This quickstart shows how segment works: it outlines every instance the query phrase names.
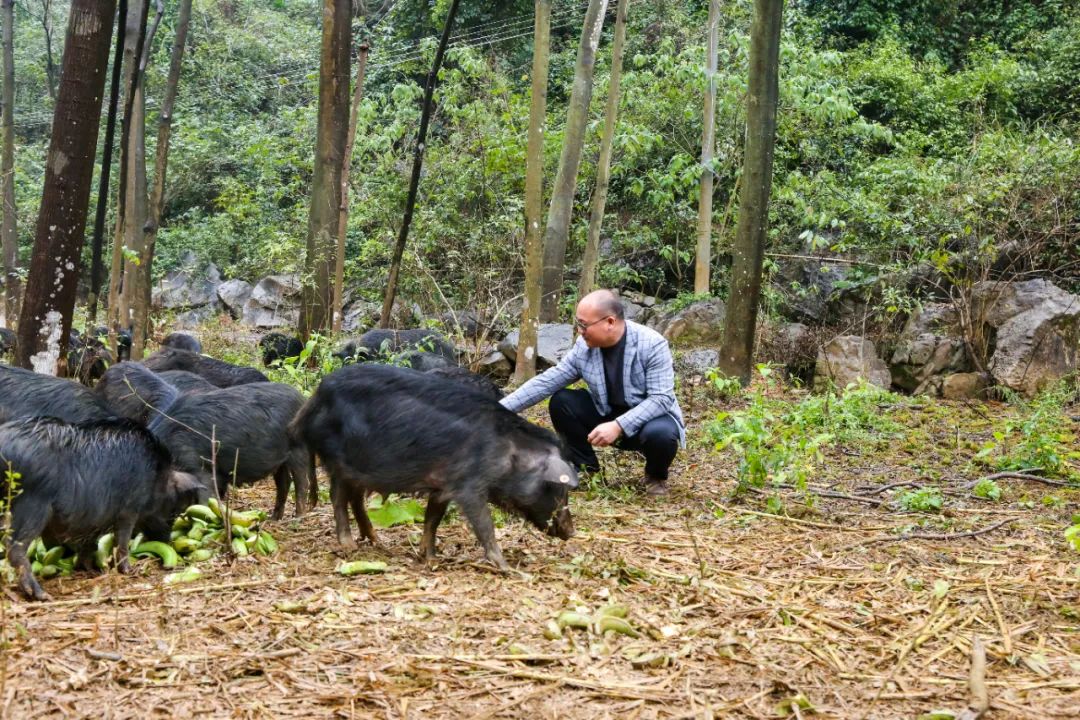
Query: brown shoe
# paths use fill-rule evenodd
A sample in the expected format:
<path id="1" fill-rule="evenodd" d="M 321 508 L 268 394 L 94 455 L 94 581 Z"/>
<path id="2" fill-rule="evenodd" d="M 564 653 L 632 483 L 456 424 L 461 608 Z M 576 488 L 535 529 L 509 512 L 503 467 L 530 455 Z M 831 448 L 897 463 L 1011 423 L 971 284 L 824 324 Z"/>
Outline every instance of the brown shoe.
<path id="1" fill-rule="evenodd" d="M 665 480 L 645 475 L 645 491 L 647 495 L 655 497 L 667 495 L 669 491 Z"/>

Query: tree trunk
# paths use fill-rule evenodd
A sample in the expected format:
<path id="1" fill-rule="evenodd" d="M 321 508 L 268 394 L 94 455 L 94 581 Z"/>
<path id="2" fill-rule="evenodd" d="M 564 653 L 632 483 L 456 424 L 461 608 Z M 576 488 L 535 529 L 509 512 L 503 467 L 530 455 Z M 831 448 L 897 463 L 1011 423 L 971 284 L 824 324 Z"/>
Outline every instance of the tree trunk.
<path id="1" fill-rule="evenodd" d="M 582 30 L 562 150 L 549 208 L 544 240 L 543 281 L 540 321 L 553 322 L 557 320 L 564 275 L 565 256 L 589 106 L 591 101 L 595 59 L 607 6 L 607 0 L 590 0 Z"/>
<path id="2" fill-rule="evenodd" d="M 3 88 L 0 97 L 0 133 L 2 137 L 2 150 L 0 154 L 0 200 L 2 204 L 2 224 L 0 228 L 0 240 L 4 277 L 4 312 L 6 325 L 13 329 L 18 312 L 19 280 L 16 267 L 18 243 L 14 189 L 14 139 L 13 124 L 14 78 L 13 43 L 14 0 L 0 0 L 3 28 L 2 52 L 3 56 Z"/>
<path id="3" fill-rule="evenodd" d="M 138 61 L 142 54 L 144 43 L 149 0 L 135 0 L 129 7 L 125 19 L 124 66 L 124 113 L 122 117 L 117 208 L 113 243 L 108 306 L 109 345 L 116 357 L 117 352 L 118 330 L 128 325 L 129 319 L 121 314 L 121 294 L 125 280 L 123 275 L 124 259 L 125 230 L 129 213 L 129 187 L 132 183 L 133 171 L 131 156 L 131 137 L 138 76 Z"/>
<path id="4" fill-rule="evenodd" d="M 746 385 L 750 380 L 756 321 L 761 283 L 763 258 L 766 239 L 775 136 L 778 89 L 778 58 L 783 0 L 755 0 L 755 12 L 751 34 L 745 154 L 738 223 L 734 242 L 731 286 L 718 369 L 728 376 L 737 377 Z"/>
<path id="5" fill-rule="evenodd" d="M 619 0 L 616 15 L 609 86 L 604 125 L 597 170 L 597 182 L 592 201 L 589 226 L 579 286 L 579 297 L 583 297 L 594 289 L 599 255 L 600 233 L 604 215 L 609 185 L 613 137 L 616 126 L 620 94 L 623 47 L 625 39 L 625 28 L 628 9 L 628 0 Z"/>
<path id="6" fill-rule="evenodd" d="M 157 235 L 163 214 L 169 146 L 171 136 L 172 114 L 177 94 L 191 13 L 191 0 L 181 0 L 164 95 L 159 116 L 155 160 L 155 172 L 139 272 L 141 292 L 135 310 L 134 324 L 138 331 L 133 338 L 132 359 L 141 359 L 145 349 L 151 298 L 151 275 Z"/>
<path id="7" fill-rule="evenodd" d="M 336 255 L 334 246 L 337 235 L 341 200 L 341 174 L 349 118 L 349 100 L 351 29 L 351 0 L 323 0 L 323 20 L 315 165 L 313 174 L 299 332 L 305 343 L 312 332 L 324 332 L 330 329 L 333 302 L 332 280 Z"/>
<path id="8" fill-rule="evenodd" d="M 534 52 L 532 74 L 530 116 L 527 146 L 525 188 L 525 263 L 524 296 L 514 379 L 518 385 L 535 376 L 543 261 L 543 247 L 541 234 L 544 157 L 543 153 L 549 61 L 551 0 L 535 0 Z"/>
<path id="9" fill-rule="evenodd" d="M 110 85 L 110 92 L 106 126 L 94 227 L 92 240 L 90 290 L 88 302 L 88 322 L 91 327 L 96 323 L 102 280 L 104 233 L 109 197 L 112 160 L 114 149 L 116 119 L 118 107 L 128 2 L 124 0 L 119 0 L 117 14 L 117 32 Z"/>
<path id="10" fill-rule="evenodd" d="M 149 298 L 149 276 L 145 273 L 142 263 L 146 246 L 147 228 L 150 215 L 148 182 L 146 168 L 146 112 L 145 77 L 154 38 L 164 12 L 163 0 L 156 0 L 157 9 L 154 21 L 146 32 L 135 79 L 136 94 L 129 141 L 132 146 L 132 167 L 134 183 L 130 185 L 129 204 L 125 232 L 126 244 L 131 254 L 124 272 L 131 282 L 126 284 L 122 290 L 120 309 L 124 319 L 130 318 L 132 333 L 131 360 L 141 360 L 145 344 L 147 311 L 142 307 L 144 296 Z"/>
<path id="11" fill-rule="evenodd" d="M 56 102 L 56 88 L 57 84 L 56 69 L 52 48 L 51 0 L 42 0 L 42 18 L 41 18 L 45 39 L 47 88 L 51 99 Z"/>
<path id="12" fill-rule="evenodd" d="M 115 0 L 72 0 L 63 59 L 63 66 L 46 165 L 46 172 L 29 276 L 19 324 L 17 363 L 26 368 L 55 373 L 58 359 L 65 351 L 74 308 L 80 258 L 84 236 L 115 5 Z M 42 337 L 42 330 L 49 332 L 50 324 L 53 329 L 48 337 Z"/>
<path id="13" fill-rule="evenodd" d="M 432 109 L 433 93 L 460 0 L 452 0 L 445 25 L 431 70 L 427 78 L 420 125 L 418 133 L 411 178 L 403 219 L 392 260 L 379 325 L 382 329 L 389 327 L 391 313 L 396 293 L 401 261 L 409 231 L 417 195 L 428 126 Z"/>
<path id="14" fill-rule="evenodd" d="M 145 92 L 143 83 L 139 77 L 135 79 L 135 96 L 128 142 L 129 174 L 123 232 L 124 242 L 127 252 L 124 259 L 123 280 L 119 302 L 120 326 L 132 328 L 132 359 L 140 359 L 135 350 L 136 337 L 142 334 L 141 329 L 134 322 L 133 312 L 141 293 L 141 277 L 139 265 L 145 241 L 145 228 L 148 215 L 148 185 L 146 168 L 145 117 Z"/>
<path id="15" fill-rule="evenodd" d="M 341 173 L 341 193 L 335 266 L 332 331 L 341 332 L 343 322 L 345 250 L 349 209 L 349 182 L 351 171 L 351 162 L 358 119 L 358 110 L 363 97 L 363 91 L 369 47 L 368 42 L 363 42 L 359 49 L 356 80 L 352 101 Z"/>
<path id="16" fill-rule="evenodd" d="M 697 241 L 694 290 L 696 294 L 708 294 L 710 289 L 713 185 L 714 175 L 711 166 L 714 154 L 715 136 L 716 78 L 717 70 L 718 34 L 720 0 L 710 0 L 708 23 L 708 42 L 706 68 L 707 86 L 703 117 L 703 135 L 701 153 L 701 169 L 697 232 Z"/>

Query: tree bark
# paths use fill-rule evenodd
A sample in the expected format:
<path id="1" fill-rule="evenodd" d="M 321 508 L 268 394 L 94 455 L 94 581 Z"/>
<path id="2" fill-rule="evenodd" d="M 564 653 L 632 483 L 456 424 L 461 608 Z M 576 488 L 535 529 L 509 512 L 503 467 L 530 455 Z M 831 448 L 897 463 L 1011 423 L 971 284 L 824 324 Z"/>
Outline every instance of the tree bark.
<path id="1" fill-rule="evenodd" d="M 58 359 L 65 351 L 74 308 L 79 264 L 84 236 L 115 5 L 115 0 L 72 0 L 63 58 L 63 66 L 46 165 L 46 172 L 29 276 L 19 324 L 17 363 L 26 368 L 55 373 Z M 51 335 L 43 338 L 41 330 L 49 331 L 52 325 Z"/>
<path id="2" fill-rule="evenodd" d="M 19 288 L 20 283 L 17 271 L 17 257 L 18 243 L 14 189 L 14 139 L 13 124 L 14 78 L 13 43 L 14 0 L 0 0 L 3 28 L 2 50 L 3 58 L 3 88 L 0 97 L 0 131 L 2 138 L 2 149 L 0 153 L 0 200 L 3 218 L 0 227 L 0 248 L 2 252 L 2 267 L 4 274 L 4 312 L 6 325 L 13 329 L 18 312 Z"/>
<path id="3" fill-rule="evenodd" d="M 562 150 L 549 208 L 544 238 L 543 281 L 540 321 L 553 322 L 557 320 L 564 275 L 565 258 L 577 179 L 589 107 L 591 101 L 596 52 L 599 42 L 608 0 L 590 0 L 582 30 Z"/>
<path id="4" fill-rule="evenodd" d="M 119 0 L 117 14 L 117 32 L 110 85 L 110 93 L 103 151 L 99 181 L 99 186 L 92 242 L 90 289 L 88 304 L 89 325 L 96 324 L 97 313 L 102 281 L 104 232 L 109 196 L 112 159 L 114 150 L 115 130 L 118 107 L 128 4 L 127 0 Z"/>
<path id="5" fill-rule="evenodd" d="M 720 0 L 710 0 L 708 23 L 708 41 L 706 65 L 707 86 L 703 117 L 703 135 L 701 153 L 701 169 L 697 232 L 697 241 L 694 290 L 695 294 L 708 294 L 710 290 L 713 184 L 714 176 L 711 166 L 714 154 L 715 140 L 715 122 L 716 86 Z"/>
<path id="6" fill-rule="evenodd" d="M 52 49 L 51 0 L 42 0 L 42 15 L 41 20 L 45 39 L 47 88 L 51 99 L 55 102 L 57 97 L 57 89 L 56 67 Z"/>
<path id="7" fill-rule="evenodd" d="M 756 321 L 760 294 L 763 258 L 767 232 L 769 199 L 771 187 L 778 93 L 778 58 L 783 0 L 755 0 L 754 20 L 751 32 L 745 156 L 738 222 L 733 249 L 732 280 L 718 368 L 726 375 L 739 378 L 745 385 L 750 382 Z"/>
<path id="8" fill-rule="evenodd" d="M 341 332 L 343 320 L 345 251 L 349 210 L 349 182 L 351 171 L 351 165 L 358 115 L 359 106 L 363 97 L 363 91 L 369 47 L 368 43 L 364 42 L 360 45 L 357 66 L 356 82 L 353 94 L 341 174 L 341 194 L 335 266 L 332 331 Z"/>
<path id="9" fill-rule="evenodd" d="M 599 255 L 600 235 L 609 187 L 613 137 L 616 126 L 620 94 L 620 86 L 628 4 L 628 0 L 619 0 L 616 15 L 608 96 L 605 113 L 605 118 L 597 170 L 597 183 L 592 200 L 589 226 L 579 286 L 579 297 L 583 297 L 594 289 Z"/>
<path id="10" fill-rule="evenodd" d="M 382 329 L 389 327 L 391 313 L 396 293 L 401 261 L 410 228 L 417 195 L 428 126 L 432 109 L 433 94 L 460 0 L 452 0 L 445 25 L 431 70 L 427 78 L 420 125 L 418 133 L 411 178 L 403 219 L 392 260 L 379 325 Z"/>
<path id="11" fill-rule="evenodd" d="M 131 359 L 141 360 L 145 343 L 147 311 L 141 307 L 144 296 L 149 297 L 149 276 L 145 274 L 142 260 L 145 252 L 149 212 L 149 192 L 146 165 L 146 114 L 145 77 L 154 38 L 164 12 L 163 0 L 156 0 L 156 12 L 154 20 L 146 32 L 137 70 L 135 102 L 129 141 L 132 146 L 132 168 L 134 183 L 129 185 L 128 212 L 125 227 L 125 242 L 130 253 L 124 273 L 129 280 L 122 289 L 120 309 L 123 319 L 128 319 L 132 330 Z"/>
<path id="12" fill-rule="evenodd" d="M 313 176 L 299 332 L 305 343 L 312 332 L 330 330 L 333 303 L 332 282 L 336 255 L 334 245 L 337 236 L 341 201 L 341 177 L 349 115 L 350 52 L 351 42 L 351 0 L 323 0 L 323 20 L 315 164 Z"/>
<path id="13" fill-rule="evenodd" d="M 525 263 L 524 296 L 514 379 L 518 385 L 535 376 L 543 262 L 543 243 L 541 233 L 544 158 L 543 154 L 549 65 L 551 0 L 535 0 L 534 43 L 530 114 L 527 146 L 525 188 Z"/>
<path id="14" fill-rule="evenodd" d="M 157 233 L 161 223 L 164 207 L 168 157 L 172 123 L 172 114 L 177 94 L 191 15 L 191 0 L 181 0 L 179 8 L 166 85 L 158 121 L 154 181 L 150 198 L 149 213 L 139 269 L 141 291 L 135 311 L 134 325 L 139 331 L 133 336 L 132 359 L 141 359 L 144 352 L 150 311 L 152 266 L 156 245 Z"/>
<path id="15" fill-rule="evenodd" d="M 121 309 L 121 294 L 125 280 L 123 273 L 124 261 L 125 230 L 130 212 L 129 187 L 132 183 L 133 167 L 131 156 L 131 136 L 138 78 L 138 62 L 143 50 L 149 0 L 135 0 L 129 7 L 125 18 L 124 69 L 124 112 L 121 125 L 121 135 L 117 208 L 114 233 L 108 306 L 109 345 L 116 357 L 117 351 L 118 331 L 129 324 L 129 318 L 123 316 Z"/>

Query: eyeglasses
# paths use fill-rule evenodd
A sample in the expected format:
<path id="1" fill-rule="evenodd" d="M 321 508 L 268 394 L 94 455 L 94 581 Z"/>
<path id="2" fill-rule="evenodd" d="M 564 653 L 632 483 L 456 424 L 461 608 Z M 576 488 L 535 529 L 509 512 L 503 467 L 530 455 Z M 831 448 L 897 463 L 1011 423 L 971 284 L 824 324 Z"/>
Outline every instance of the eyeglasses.
<path id="1" fill-rule="evenodd" d="M 613 316 L 610 315 L 603 317 L 599 319 L 588 323 L 578 320 L 575 321 L 575 326 L 579 331 L 583 333 L 593 326 Z"/>

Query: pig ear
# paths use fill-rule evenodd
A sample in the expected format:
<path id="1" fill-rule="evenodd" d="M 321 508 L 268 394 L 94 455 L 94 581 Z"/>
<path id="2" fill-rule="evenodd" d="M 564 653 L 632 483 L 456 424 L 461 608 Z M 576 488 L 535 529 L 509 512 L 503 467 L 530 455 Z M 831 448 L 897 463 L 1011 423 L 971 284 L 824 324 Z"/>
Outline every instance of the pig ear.
<path id="1" fill-rule="evenodd" d="M 567 465 L 562 468 L 552 468 L 550 472 L 546 474 L 546 481 L 555 485 L 567 488 L 569 490 L 573 490 L 577 488 L 579 484 L 577 474 L 572 466 Z"/>
<path id="2" fill-rule="evenodd" d="M 174 471 L 169 480 L 168 487 L 171 494 L 178 498 L 193 498 L 193 502 L 197 502 L 207 492 L 207 488 L 199 480 L 195 475 L 186 472 Z"/>

